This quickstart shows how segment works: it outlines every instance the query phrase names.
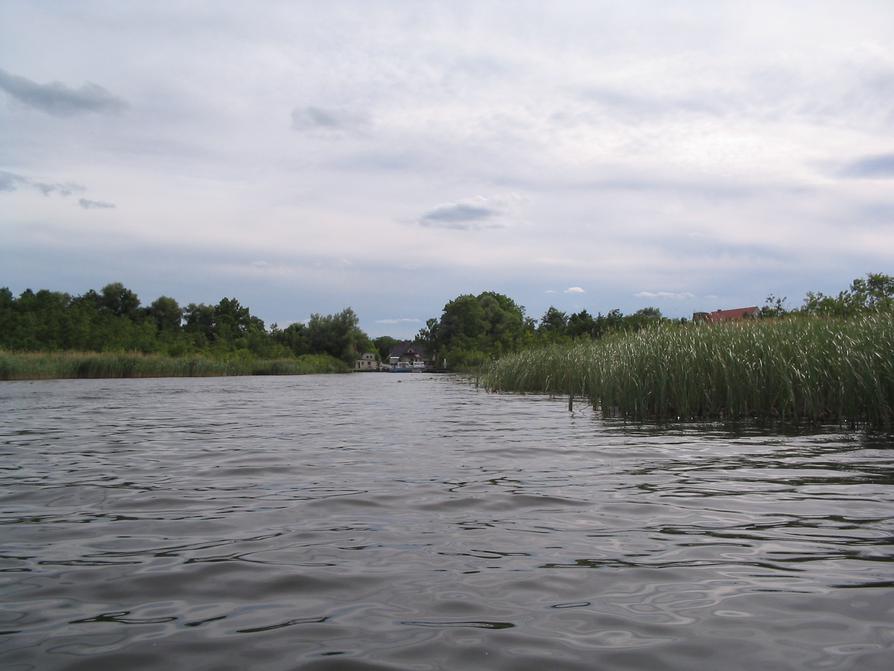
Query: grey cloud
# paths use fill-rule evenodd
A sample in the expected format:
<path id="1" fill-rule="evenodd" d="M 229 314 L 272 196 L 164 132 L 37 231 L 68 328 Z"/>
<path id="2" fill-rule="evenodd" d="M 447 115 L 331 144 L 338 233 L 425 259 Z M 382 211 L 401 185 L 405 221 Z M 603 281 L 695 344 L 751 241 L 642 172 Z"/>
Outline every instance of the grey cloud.
<path id="1" fill-rule="evenodd" d="M 450 228 L 469 228 L 478 223 L 495 215 L 496 211 L 490 208 L 462 203 L 438 206 L 423 215 L 420 221 L 425 226 L 438 226 Z"/>
<path id="2" fill-rule="evenodd" d="M 52 184 L 40 182 L 31 182 L 31 186 L 40 191 L 43 195 L 48 196 L 54 193 L 64 197 L 70 196 L 74 193 L 79 193 L 85 191 L 85 187 L 74 183 L 58 183 Z"/>
<path id="3" fill-rule="evenodd" d="M 84 209 L 109 209 L 117 207 L 114 203 L 92 200 L 82 198 L 77 203 Z"/>
<path id="4" fill-rule="evenodd" d="M 313 106 L 295 108 L 292 112 L 292 121 L 291 126 L 293 130 L 300 131 L 319 132 L 325 134 L 339 134 L 362 131 L 369 125 L 370 121 L 367 115 L 342 108 L 324 108 Z"/>
<path id="5" fill-rule="evenodd" d="M 71 88 L 59 82 L 40 84 L 24 77 L 14 75 L 0 68 L 0 89 L 24 104 L 54 116 L 63 117 L 92 112 L 101 113 L 116 113 L 127 107 L 127 102 L 114 96 L 101 86 L 88 82 L 77 89 Z"/>
<path id="6" fill-rule="evenodd" d="M 418 220 L 418 224 L 425 227 L 458 230 L 475 230 L 505 228 L 510 224 L 515 212 L 523 200 L 514 193 L 503 196 L 493 196 L 489 197 L 479 196 L 461 201 L 438 205 L 422 215 Z"/>
<path id="7" fill-rule="evenodd" d="M 85 191 L 85 187 L 74 183 L 49 183 L 36 181 L 26 177 L 12 173 L 0 171 L 0 191 L 14 191 L 24 187 L 32 188 L 40 192 L 45 196 L 49 196 L 53 194 L 57 194 L 64 197 Z"/>
<path id="8" fill-rule="evenodd" d="M 840 175 L 847 178 L 894 178 L 894 153 L 889 154 L 885 154 L 866 156 L 856 160 L 847 165 L 840 171 Z"/>
<path id="9" fill-rule="evenodd" d="M 22 176 L 11 173 L 0 171 L 0 192 L 5 191 L 9 192 L 17 190 L 20 186 L 28 184 L 28 180 Z"/>

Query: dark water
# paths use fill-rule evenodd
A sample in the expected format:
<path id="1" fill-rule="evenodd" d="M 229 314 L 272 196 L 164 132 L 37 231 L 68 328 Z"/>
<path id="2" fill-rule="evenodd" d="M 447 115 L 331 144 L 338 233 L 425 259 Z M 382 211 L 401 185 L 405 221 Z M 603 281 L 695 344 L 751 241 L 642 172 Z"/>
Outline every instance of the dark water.
<path id="1" fill-rule="evenodd" d="M 538 669 L 894 669 L 894 452 L 890 438 L 830 433 L 794 436 L 730 432 L 718 427 L 648 429 L 603 422 L 586 407 L 569 414 L 563 400 L 488 394 L 448 377 L 371 375 L 317 377 L 37 382 L 0 384 L 0 669 Z"/>

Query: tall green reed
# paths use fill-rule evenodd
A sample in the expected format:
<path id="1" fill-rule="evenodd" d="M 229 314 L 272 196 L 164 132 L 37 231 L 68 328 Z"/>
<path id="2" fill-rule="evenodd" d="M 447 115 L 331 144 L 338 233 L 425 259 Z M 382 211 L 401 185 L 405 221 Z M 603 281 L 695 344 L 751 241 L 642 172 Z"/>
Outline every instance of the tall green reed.
<path id="1" fill-rule="evenodd" d="M 600 340 L 519 352 L 494 362 L 482 377 L 485 385 L 494 390 L 580 395 L 588 398 L 606 414 L 641 419 L 758 418 L 794 422 L 850 422 L 890 428 L 894 419 L 894 314 L 878 313 L 847 319 L 823 318 L 798 318 L 713 324 L 663 324 L 631 334 L 616 334 Z"/>

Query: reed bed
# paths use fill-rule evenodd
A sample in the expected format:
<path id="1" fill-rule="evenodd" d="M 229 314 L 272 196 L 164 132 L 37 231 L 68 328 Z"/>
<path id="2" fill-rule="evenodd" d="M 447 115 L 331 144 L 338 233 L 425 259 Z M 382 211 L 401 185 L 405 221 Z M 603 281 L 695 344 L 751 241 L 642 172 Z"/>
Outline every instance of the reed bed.
<path id="1" fill-rule="evenodd" d="M 177 357 L 129 352 L 109 353 L 83 352 L 45 352 L 27 353 L 0 351 L 0 380 L 58 379 L 77 378 L 140 378 L 163 377 L 201 377 L 251 375 L 287 375 L 349 372 L 350 368 L 340 361 L 327 355 L 306 355 L 291 359 L 214 359 L 200 356 L 188 357 Z"/>
<path id="2" fill-rule="evenodd" d="M 484 385 L 493 390 L 563 394 L 586 397 L 605 414 L 640 420 L 739 419 L 746 418 L 769 419 L 795 423 L 844 422 L 890 429 L 894 420 L 894 313 L 876 313 L 848 319 L 809 317 L 716 324 L 661 325 L 632 334 L 616 334 L 602 340 L 519 352 L 494 362 L 483 376 Z"/>

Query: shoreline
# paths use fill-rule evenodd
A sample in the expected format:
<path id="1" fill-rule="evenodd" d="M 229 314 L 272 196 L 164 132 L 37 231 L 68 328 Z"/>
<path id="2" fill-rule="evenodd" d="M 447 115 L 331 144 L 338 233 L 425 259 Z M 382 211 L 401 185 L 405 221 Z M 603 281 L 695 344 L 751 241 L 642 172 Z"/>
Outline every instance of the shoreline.
<path id="1" fill-rule="evenodd" d="M 128 378 L 263 376 L 270 375 L 340 374 L 352 372 L 344 362 L 327 355 L 304 355 L 294 358 L 262 359 L 236 357 L 218 359 L 200 355 L 181 357 L 131 352 L 21 352 L 0 351 L 0 381 L 17 381 L 63 379 L 105 379 Z"/>

